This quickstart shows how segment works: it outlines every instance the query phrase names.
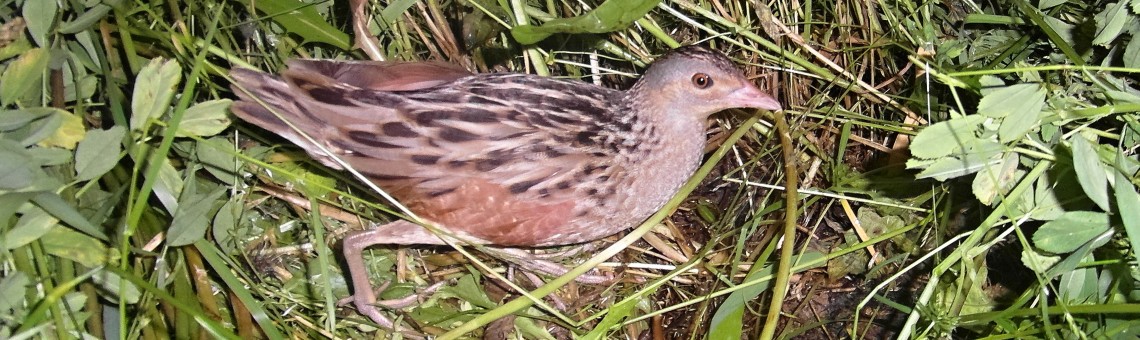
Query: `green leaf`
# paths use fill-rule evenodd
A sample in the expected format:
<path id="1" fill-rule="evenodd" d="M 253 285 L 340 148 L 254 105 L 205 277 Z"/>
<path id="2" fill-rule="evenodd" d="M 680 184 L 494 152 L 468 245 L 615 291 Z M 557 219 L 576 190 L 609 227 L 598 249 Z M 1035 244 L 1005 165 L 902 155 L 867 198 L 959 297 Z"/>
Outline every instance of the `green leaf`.
<path id="1" fill-rule="evenodd" d="M 108 251 L 107 247 L 98 240 L 89 236 L 64 227 L 54 227 L 40 239 L 45 252 L 49 254 L 57 256 L 77 262 L 82 265 L 88 267 L 94 267 L 106 264 Z"/>
<path id="2" fill-rule="evenodd" d="M 632 313 L 641 301 L 648 298 L 654 294 L 659 286 L 652 286 L 646 289 L 639 290 L 637 294 L 626 297 L 619 302 L 607 308 L 606 316 L 600 321 L 591 332 L 582 337 L 582 339 L 607 339 L 612 337 L 607 336 L 612 329 L 618 326 L 632 315 Z"/>
<path id="3" fill-rule="evenodd" d="M 48 68 L 50 57 L 48 50 L 41 48 L 35 48 L 23 53 L 18 59 L 9 63 L 0 78 L 0 104 L 7 106 L 15 103 L 24 97 L 31 89 L 38 89 Z"/>
<path id="4" fill-rule="evenodd" d="M 1122 33 L 1124 29 L 1132 20 L 1125 2 L 1121 2 L 1111 3 L 1106 6 L 1105 10 L 1099 13 L 1095 17 L 1097 31 L 1095 36 L 1092 41 L 1093 45 L 1107 45 L 1116 39 Z"/>
<path id="5" fill-rule="evenodd" d="M 53 192 L 43 192 L 33 198 L 33 201 L 40 207 L 60 220 L 76 229 L 101 240 L 108 240 L 107 236 L 100 228 L 93 224 L 77 211 L 74 206 L 64 200 L 57 194 Z"/>
<path id="6" fill-rule="evenodd" d="M 124 301 L 129 304 L 133 304 L 137 303 L 141 297 L 141 292 L 137 286 L 132 282 L 123 279 L 118 275 L 113 272 L 101 269 L 98 273 L 91 277 L 92 281 L 99 285 L 105 291 L 111 293 L 113 298 L 123 297 Z"/>
<path id="7" fill-rule="evenodd" d="M 0 277 L 0 313 L 10 313 L 11 310 L 23 307 L 24 298 L 27 291 L 31 286 L 31 281 L 27 274 L 17 270 L 6 273 L 3 277 Z"/>
<path id="8" fill-rule="evenodd" d="M 1109 229 L 1109 216 L 1105 213 L 1085 211 L 1073 211 L 1063 213 L 1059 218 L 1045 223 L 1033 236 L 1034 245 L 1042 250 L 1057 254 L 1071 252 L 1092 240 L 1098 235 Z"/>
<path id="9" fill-rule="evenodd" d="M 1038 179 L 1034 186 L 1033 200 L 1029 202 L 1031 205 L 1028 211 L 1033 219 L 1045 221 L 1050 221 L 1059 218 L 1065 211 L 1059 199 L 1053 178 L 1047 174 Z"/>
<path id="10" fill-rule="evenodd" d="M 457 280 L 454 286 L 444 287 L 440 292 L 450 294 L 467 303 L 484 308 L 493 308 L 498 305 L 488 297 L 485 289 L 477 281 L 475 275 L 464 275 Z"/>
<path id="11" fill-rule="evenodd" d="M 195 104 L 186 110 L 183 115 L 183 120 L 179 126 L 180 130 L 175 134 L 179 137 L 202 136 L 212 136 L 218 134 L 230 125 L 231 121 L 228 114 L 228 109 L 233 100 L 225 99 L 212 100 Z"/>
<path id="12" fill-rule="evenodd" d="M 1067 303 L 1074 304 L 1095 303 L 1095 299 L 1097 295 L 1097 277 L 1096 272 L 1100 269 L 1087 267 L 1085 268 L 1076 268 L 1062 274 L 1057 282 L 1057 295 Z M 1091 255 L 1087 255 L 1079 262 L 1091 262 L 1096 260 Z"/>
<path id="13" fill-rule="evenodd" d="M 87 132 L 87 138 L 80 142 L 75 152 L 75 162 L 76 180 L 85 181 L 97 178 L 114 168 L 121 156 L 121 143 L 127 131 L 121 126 L 115 126 L 107 130 L 92 130 Z"/>
<path id="14" fill-rule="evenodd" d="M 173 60 L 165 61 L 161 58 L 155 58 L 140 70 L 136 80 L 131 104 L 132 114 L 130 126 L 134 132 L 144 128 L 149 119 L 160 117 L 169 107 L 177 86 L 181 79 L 181 70 L 179 64 Z"/>
<path id="15" fill-rule="evenodd" d="M 185 184 L 177 169 L 175 169 L 167 157 L 151 157 L 151 162 L 161 162 L 158 176 L 159 180 L 155 182 L 153 192 L 168 213 L 174 214 L 178 209 L 179 205 L 177 198 L 181 194 Z"/>
<path id="16" fill-rule="evenodd" d="M 979 114 L 994 118 L 1002 118 L 1012 114 L 1016 114 L 1029 111 L 1027 106 L 1036 104 L 1034 102 L 1044 102 L 1046 91 L 1040 84 L 1024 83 L 1006 86 L 992 90 L 979 101 L 977 109 Z"/>
<path id="17" fill-rule="evenodd" d="M 1095 148 L 1086 138 L 1079 134 L 1075 134 L 1070 140 L 1073 156 L 1073 165 L 1078 181 L 1086 195 L 1104 211 L 1111 211 L 1110 207 L 1107 176 L 1106 170 L 1098 155 Z"/>
<path id="18" fill-rule="evenodd" d="M 11 250 L 28 244 L 42 237 L 58 224 L 58 220 L 42 209 L 31 207 L 21 211 L 26 211 L 19 219 L 14 227 L 5 234 L 4 243 L 4 249 Z"/>
<path id="19" fill-rule="evenodd" d="M 172 222 L 167 234 L 167 242 L 169 246 L 181 246 L 190 244 L 203 238 L 207 229 L 211 211 L 215 206 L 216 201 L 226 192 L 226 188 L 220 188 L 208 194 L 200 195 L 196 195 L 183 202 L 181 202 Z"/>
<path id="20" fill-rule="evenodd" d="M 112 6 L 102 3 L 98 3 L 91 7 L 74 19 L 68 22 L 61 23 L 58 32 L 64 34 L 73 34 L 86 30 L 104 18 L 112 10 Z"/>
<path id="21" fill-rule="evenodd" d="M 411 7 L 418 1 L 414 0 L 395 0 L 393 1 L 389 1 L 387 5 L 380 13 L 381 19 L 386 23 L 391 23 L 397 20 Z"/>
<path id="22" fill-rule="evenodd" d="M 1114 171 L 1115 177 L 1115 186 L 1114 190 L 1117 208 L 1117 213 L 1120 217 L 1127 235 L 1132 246 L 1134 254 L 1140 254 L 1140 194 L 1138 194 L 1136 188 L 1129 180 L 1127 176 L 1118 171 Z M 1118 159 L 1123 158 L 1122 154 L 1118 154 Z"/>
<path id="23" fill-rule="evenodd" d="M 0 132 L 10 132 L 26 126 L 36 120 L 41 119 L 53 113 L 55 109 L 35 108 L 34 109 L 14 110 L 0 110 Z"/>
<path id="24" fill-rule="evenodd" d="M 239 172 L 242 162 L 233 154 L 237 152 L 237 147 L 225 138 L 220 137 L 216 137 L 199 143 L 195 151 L 197 157 L 207 171 L 211 173 L 216 178 L 229 185 L 233 185 L 238 184 L 241 180 L 241 176 Z"/>
<path id="25" fill-rule="evenodd" d="M 50 44 L 48 37 L 50 30 L 56 19 L 58 10 L 58 2 L 49 0 L 45 1 L 33 1 L 24 1 L 23 16 L 26 22 L 28 32 L 37 45 L 41 47 L 48 47 Z"/>
<path id="26" fill-rule="evenodd" d="M 86 136 L 86 130 L 82 118 L 70 112 L 62 110 L 56 110 L 56 115 L 58 118 L 59 124 L 55 129 L 51 130 L 51 134 L 46 138 L 38 142 L 38 144 L 44 146 L 61 148 L 69 150 L 75 149 L 77 145 Z"/>
<path id="27" fill-rule="evenodd" d="M 964 154 L 941 158 L 926 166 L 926 169 L 915 176 L 920 179 L 927 178 L 933 178 L 940 181 L 967 175 L 979 171 L 984 168 L 993 166 L 1001 162 L 1001 155 L 1004 151 L 1004 146 L 992 141 L 982 141 L 973 145 L 969 145 Z M 912 163 L 908 161 L 908 168 L 909 168 Z"/>
<path id="28" fill-rule="evenodd" d="M 746 302 L 754 301 L 757 296 L 769 289 L 772 281 L 763 281 L 735 291 L 730 294 L 716 311 L 710 321 L 710 328 L 706 339 L 740 339 L 741 330 L 738 325 L 742 324 L 743 313 L 746 308 Z M 753 266 L 741 284 L 747 283 L 773 277 L 773 266 Z M 795 264 L 816 262 L 822 264 L 822 261 L 816 261 L 822 258 L 823 254 L 814 251 L 810 251 L 795 259 Z"/>
<path id="29" fill-rule="evenodd" d="M 968 145 L 974 144 L 978 140 L 976 136 L 978 124 L 982 123 L 987 118 L 979 115 L 969 115 L 934 124 L 924 129 L 915 137 L 910 146 L 910 151 L 914 157 L 929 159 L 941 158 L 963 149 Z"/>
<path id="30" fill-rule="evenodd" d="M 25 148 L 9 140 L 4 139 L 0 139 L 0 189 L 9 190 L 20 189 L 30 186 L 37 177 L 46 175 L 33 160 Z"/>
<path id="31" fill-rule="evenodd" d="M 543 40 L 556 33 L 606 33 L 624 29 L 637 20 L 643 17 L 658 4 L 661 0 L 607 0 L 596 8 L 582 15 L 576 17 L 555 19 L 547 22 L 540 26 L 522 25 L 514 27 L 511 31 L 512 36 L 521 44 L 533 44 Z"/>
<path id="32" fill-rule="evenodd" d="M 41 118 L 33 120 L 28 124 L 9 132 L 3 134 L 3 138 L 19 142 L 21 146 L 26 147 L 34 145 L 53 135 L 59 130 L 63 123 L 64 115 L 61 114 L 62 110 L 46 107 L 31 108 L 26 110 L 38 113 L 45 113 Z"/>
<path id="33" fill-rule="evenodd" d="M 1045 103 L 1046 91 L 1044 87 L 1039 84 L 1015 84 L 995 90 L 985 95 L 978 104 L 978 113 L 993 118 L 1004 118 L 998 131 L 1001 142 L 1008 143 L 1019 139 L 1037 124 L 1040 119 L 1041 112 Z"/>
<path id="34" fill-rule="evenodd" d="M 1045 255 L 1038 252 L 1031 248 L 1026 248 L 1022 250 L 1021 261 L 1023 265 L 1037 273 L 1044 273 L 1055 265 L 1061 260 L 1061 256 L 1051 255 Z"/>
<path id="35" fill-rule="evenodd" d="M 1019 163 L 1019 155 L 1015 152 L 1007 152 L 1001 162 L 977 172 L 972 184 L 972 191 L 979 201 L 986 205 L 991 205 L 996 197 L 1008 193 L 1016 182 L 1019 176 L 1016 176 Z"/>
<path id="36" fill-rule="evenodd" d="M 1113 233 L 1112 230 L 1107 230 L 1100 233 L 1087 242 L 1081 245 L 1075 250 L 1068 254 L 1060 261 L 1043 275 L 1046 281 L 1051 280 L 1056 277 L 1074 270 L 1083 263 L 1086 263 L 1085 260 L 1093 251 L 1108 243 L 1112 238 Z"/>
<path id="37" fill-rule="evenodd" d="M 247 6 L 253 5 L 259 12 L 266 15 L 270 19 L 279 24 L 289 33 L 297 34 L 306 42 L 317 42 L 326 43 L 345 50 L 351 48 L 350 37 L 346 34 L 328 23 L 322 15 L 317 12 L 313 5 L 296 0 L 238 0 Z"/>

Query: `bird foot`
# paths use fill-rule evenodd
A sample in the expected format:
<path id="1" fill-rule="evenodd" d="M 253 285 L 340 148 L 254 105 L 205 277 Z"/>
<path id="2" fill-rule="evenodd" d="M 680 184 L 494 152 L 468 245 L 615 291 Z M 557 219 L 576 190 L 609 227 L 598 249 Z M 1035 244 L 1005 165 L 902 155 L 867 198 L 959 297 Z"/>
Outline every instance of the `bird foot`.
<path id="1" fill-rule="evenodd" d="M 367 317 L 381 327 L 397 331 L 411 338 L 423 338 L 424 334 L 419 334 L 404 327 L 396 325 L 392 320 L 387 317 L 381 312 L 381 308 L 388 309 L 401 309 L 411 306 L 433 294 L 447 282 L 442 280 L 416 293 L 401 298 L 384 300 L 377 300 L 376 297 L 387 288 L 390 282 L 385 282 L 368 294 L 364 294 L 358 293 L 338 301 L 338 305 L 342 306 L 352 303 L 359 313 Z"/>

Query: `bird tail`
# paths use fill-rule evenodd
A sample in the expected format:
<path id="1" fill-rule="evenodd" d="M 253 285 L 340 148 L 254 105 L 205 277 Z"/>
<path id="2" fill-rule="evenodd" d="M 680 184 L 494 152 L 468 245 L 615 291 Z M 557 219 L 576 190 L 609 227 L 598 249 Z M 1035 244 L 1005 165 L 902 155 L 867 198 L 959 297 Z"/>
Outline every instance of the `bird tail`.
<path id="1" fill-rule="evenodd" d="M 315 139 L 317 143 L 323 143 L 321 133 L 323 125 L 318 117 L 314 116 L 309 110 L 299 103 L 292 92 L 289 84 L 281 78 L 254 70 L 237 68 L 232 70 L 230 74 L 234 81 L 231 88 L 239 99 L 231 107 L 231 111 L 240 118 L 283 137 L 300 147 L 321 163 L 336 169 L 343 168 L 331 156 L 323 153 L 321 148 L 303 134 L 306 134 Z"/>

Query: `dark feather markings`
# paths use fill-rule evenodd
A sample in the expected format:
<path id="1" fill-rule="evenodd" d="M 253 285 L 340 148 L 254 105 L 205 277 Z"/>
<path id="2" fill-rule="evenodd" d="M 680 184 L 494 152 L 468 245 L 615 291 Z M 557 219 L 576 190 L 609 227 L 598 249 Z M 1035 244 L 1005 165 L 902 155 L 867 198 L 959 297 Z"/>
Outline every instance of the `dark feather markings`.
<path id="1" fill-rule="evenodd" d="M 486 172 L 491 171 L 495 169 L 504 164 L 505 164 L 506 160 L 499 158 L 489 158 L 485 159 L 475 160 L 475 166 L 476 170 Z"/>
<path id="2" fill-rule="evenodd" d="M 356 104 L 349 100 L 347 91 L 340 89 L 331 88 L 323 86 L 314 86 L 305 88 L 308 95 L 314 99 L 320 102 L 334 105 L 347 106 L 352 106 Z"/>
<path id="3" fill-rule="evenodd" d="M 415 163 L 421 165 L 434 165 L 440 160 L 441 156 L 428 155 L 424 155 L 416 154 L 418 155 L 413 155 L 409 158 Z"/>
<path id="4" fill-rule="evenodd" d="M 384 141 L 377 133 L 355 130 L 342 129 L 340 130 L 345 133 L 351 141 L 371 147 L 392 148 L 393 145 Z M 354 149 L 352 147 L 348 150 Z"/>
<path id="5" fill-rule="evenodd" d="M 453 112 L 445 111 L 417 111 L 408 113 L 415 121 L 418 125 L 425 126 L 430 126 L 435 125 L 435 120 L 446 120 L 451 119 L 454 114 Z"/>
<path id="6" fill-rule="evenodd" d="M 402 122 L 389 122 L 381 125 L 381 130 L 384 134 L 388 136 L 395 137 L 410 138 L 419 136 L 419 134 L 414 131 L 406 124 Z"/>
<path id="7" fill-rule="evenodd" d="M 442 127 L 439 132 L 439 137 L 444 140 L 449 142 L 458 143 L 471 141 L 477 139 L 478 135 L 472 133 L 465 130 L 460 129 L 452 127 Z"/>
<path id="8" fill-rule="evenodd" d="M 495 112 L 487 110 L 471 108 L 467 108 L 457 114 L 455 119 L 461 121 L 475 123 L 495 123 L 499 121 Z"/>
<path id="9" fill-rule="evenodd" d="M 351 95 L 354 100 L 365 106 L 374 106 L 388 108 L 398 108 L 405 102 L 399 96 L 383 92 L 364 90 L 355 90 Z"/>
<path id="10" fill-rule="evenodd" d="M 544 179 L 536 179 L 532 180 L 524 181 L 513 184 L 508 187 L 511 193 L 518 194 L 525 192 L 535 185 L 542 182 Z"/>

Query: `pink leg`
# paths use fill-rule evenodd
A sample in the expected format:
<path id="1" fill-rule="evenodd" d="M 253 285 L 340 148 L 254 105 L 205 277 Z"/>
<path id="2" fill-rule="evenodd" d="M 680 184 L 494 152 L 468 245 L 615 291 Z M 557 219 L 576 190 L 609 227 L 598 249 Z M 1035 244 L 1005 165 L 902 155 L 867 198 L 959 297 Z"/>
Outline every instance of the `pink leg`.
<path id="1" fill-rule="evenodd" d="M 404 327 L 398 327 L 389 319 L 383 315 L 377 306 L 383 306 L 391 308 L 400 308 L 408 306 L 419 294 L 407 298 L 388 301 L 377 301 L 376 294 L 370 281 L 368 272 L 363 260 L 362 251 L 369 246 L 382 244 L 391 245 L 409 245 L 413 244 L 440 245 L 445 244 L 442 240 L 421 226 L 411 222 L 400 220 L 347 235 L 342 242 L 343 251 L 354 291 L 352 300 L 359 313 L 365 315 L 382 327 L 398 331 L 405 331 Z M 422 294 L 429 294 L 442 285 L 436 283 Z"/>

